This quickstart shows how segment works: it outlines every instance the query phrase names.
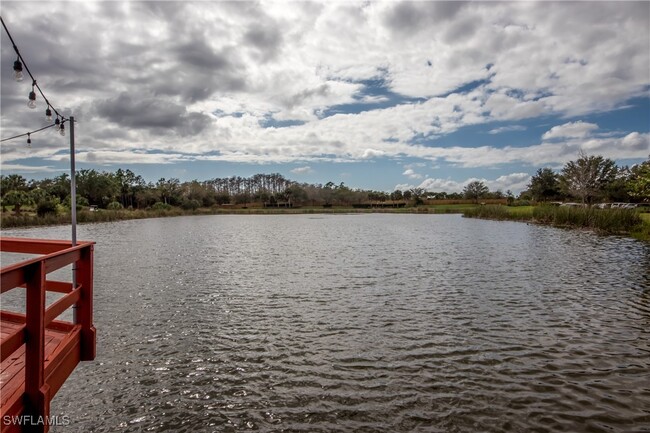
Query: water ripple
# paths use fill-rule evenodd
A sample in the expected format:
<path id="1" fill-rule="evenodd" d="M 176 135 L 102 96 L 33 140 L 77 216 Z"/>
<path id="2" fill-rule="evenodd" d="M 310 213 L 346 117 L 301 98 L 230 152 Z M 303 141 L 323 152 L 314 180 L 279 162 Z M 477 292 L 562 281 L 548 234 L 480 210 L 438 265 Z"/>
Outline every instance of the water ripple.
<path id="1" fill-rule="evenodd" d="M 463 219 L 457 216 L 409 215 L 329 215 L 318 218 L 295 216 L 229 216 L 178 218 L 80 226 L 80 237 L 97 240 L 95 319 L 99 334 L 97 361 L 80 365 L 52 403 L 53 414 L 68 414 L 72 423 L 65 432 L 237 432 L 242 431 L 287 432 L 577 432 L 648 431 L 650 414 L 650 247 L 637 241 L 521 224 Z M 66 238 L 62 228 L 42 228 L 6 234 Z"/>

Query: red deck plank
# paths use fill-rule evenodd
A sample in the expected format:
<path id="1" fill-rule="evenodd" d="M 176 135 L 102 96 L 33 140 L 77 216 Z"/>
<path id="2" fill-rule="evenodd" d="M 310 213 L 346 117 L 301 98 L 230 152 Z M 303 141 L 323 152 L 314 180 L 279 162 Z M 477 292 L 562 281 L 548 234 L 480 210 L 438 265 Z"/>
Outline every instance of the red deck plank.
<path id="1" fill-rule="evenodd" d="M 65 380 L 72 372 L 80 360 L 80 326 L 74 326 L 69 332 L 52 329 L 45 329 L 45 355 L 44 368 L 46 372 L 46 381 L 51 387 L 52 391 L 51 398 L 57 392 Z M 0 419 L 6 415 L 15 415 L 21 413 L 23 409 L 22 395 L 25 389 L 25 344 L 13 353 L 1 364 L 0 383 Z M 22 324 L 3 320 L 0 324 L 1 334 L 8 335 Z M 9 426 L 2 425 L 2 433 L 9 431 Z"/>
<path id="2" fill-rule="evenodd" d="M 15 389 L 24 387 L 25 345 L 23 344 L 19 349 L 12 354 L 1 364 L 0 385 L 1 400 L 3 409 L 6 401 Z M 61 343 L 68 337 L 68 333 L 50 329 L 46 329 L 45 336 L 45 367 L 55 359 L 52 356 Z M 2 321 L 1 325 L 3 332 L 7 328 L 16 327 L 16 323 Z"/>

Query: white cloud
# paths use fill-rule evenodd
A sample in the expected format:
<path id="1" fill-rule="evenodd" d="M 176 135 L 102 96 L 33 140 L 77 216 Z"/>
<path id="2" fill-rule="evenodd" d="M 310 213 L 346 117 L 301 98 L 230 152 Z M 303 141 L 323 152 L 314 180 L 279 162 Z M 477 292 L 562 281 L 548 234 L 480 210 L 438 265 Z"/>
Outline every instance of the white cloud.
<path id="1" fill-rule="evenodd" d="M 437 145 L 435 140 L 469 126 L 550 116 L 571 117 L 617 109 L 634 97 L 648 97 L 650 53 L 650 20 L 645 2 L 288 2 L 231 3 L 227 2 L 78 2 L 72 10 L 63 2 L 48 2 L 48 8 L 25 8 L 22 2 L 6 1 L 2 8 L 17 41 L 50 100 L 67 115 L 74 113 L 79 123 L 79 161 L 98 164 L 165 163 L 196 160 L 256 163 L 333 161 L 338 162 L 407 157 L 468 167 L 492 167 L 507 164 L 562 164 L 584 150 L 616 159 L 645 158 L 648 153 L 648 133 L 628 131 L 605 137 L 594 123 L 570 122 L 550 128 L 537 145 L 494 147 L 475 142 Z M 3 134 L 21 133 L 34 126 L 24 107 L 25 83 L 18 88 L 2 67 Z M 63 160 L 67 141 L 48 139 L 31 157 Z M 2 144 L 3 167 L 19 166 L 28 154 L 17 146 Z M 269 120 L 305 122 L 286 127 L 263 128 Z M 2 64 L 15 60 L 10 44 L 2 44 Z M 525 130 L 521 125 L 492 128 L 490 134 Z M 383 88 L 367 88 L 364 80 L 373 80 Z M 365 104 L 361 112 L 351 112 L 354 104 Z"/>
<path id="2" fill-rule="evenodd" d="M 298 167 L 291 170 L 290 169 L 291 173 L 298 174 L 304 174 L 313 173 L 313 171 L 310 166 L 304 166 L 302 167 Z"/>
<path id="3" fill-rule="evenodd" d="M 552 127 L 550 130 L 543 134 L 542 139 L 545 140 L 549 140 L 557 138 L 581 138 L 589 136 L 598 129 L 598 125 L 596 124 L 580 121 L 575 121 Z"/>
<path id="4" fill-rule="evenodd" d="M 491 191 L 495 191 L 500 190 L 505 193 L 508 189 L 514 193 L 518 193 L 525 189 L 530 181 L 531 176 L 527 173 L 513 173 L 507 175 L 501 176 L 495 179 L 475 178 L 469 178 L 462 181 L 453 180 L 449 178 L 445 179 L 437 178 L 428 178 L 416 186 L 431 192 L 444 192 L 451 193 L 455 192 L 459 193 L 463 191 L 464 187 L 471 182 L 476 181 L 480 181 L 486 184 Z M 415 187 L 407 184 L 400 184 L 395 186 L 395 189 L 406 190 Z"/>
<path id="5" fill-rule="evenodd" d="M 419 179 L 423 177 L 421 174 L 416 173 L 413 169 L 409 168 L 403 172 L 402 175 L 409 177 L 411 179 Z"/>
<path id="6" fill-rule="evenodd" d="M 620 142 L 621 147 L 632 150 L 637 150 L 645 152 L 650 152 L 650 134 L 641 134 L 637 132 L 632 132 L 624 137 Z"/>
<path id="7" fill-rule="evenodd" d="M 75 154 L 76 161 L 96 164 L 101 165 L 126 164 L 170 164 L 181 161 L 189 161 L 194 159 L 185 155 L 177 154 L 153 154 L 141 152 L 123 151 L 80 151 Z M 65 162 L 69 161 L 69 155 L 57 155 L 45 159 L 53 161 L 58 161 Z"/>
<path id="8" fill-rule="evenodd" d="M 385 154 L 384 151 L 369 148 L 364 150 L 361 156 L 362 159 L 366 159 L 383 156 Z"/>
<path id="9" fill-rule="evenodd" d="M 29 174 L 34 173 L 50 173 L 61 172 L 65 169 L 59 169 L 49 166 L 31 166 L 20 164 L 0 164 L 0 171 L 9 171 L 17 173 L 25 173 Z"/>
<path id="10" fill-rule="evenodd" d="M 425 189 L 426 191 L 435 192 L 462 192 L 464 186 L 469 182 L 468 180 L 461 182 L 455 181 L 450 179 L 428 178 L 421 183 L 418 187 Z"/>
<path id="11" fill-rule="evenodd" d="M 508 189 L 517 193 L 525 189 L 530 182 L 531 176 L 527 173 L 513 173 L 507 175 L 501 176 L 494 180 L 487 180 L 486 184 L 491 191 L 495 191 L 500 190 L 505 193 Z"/>
<path id="12" fill-rule="evenodd" d="M 523 131 L 527 129 L 525 126 L 521 125 L 513 125 L 509 126 L 505 126 L 496 128 L 489 131 L 487 132 L 490 134 L 499 134 L 504 132 Z"/>

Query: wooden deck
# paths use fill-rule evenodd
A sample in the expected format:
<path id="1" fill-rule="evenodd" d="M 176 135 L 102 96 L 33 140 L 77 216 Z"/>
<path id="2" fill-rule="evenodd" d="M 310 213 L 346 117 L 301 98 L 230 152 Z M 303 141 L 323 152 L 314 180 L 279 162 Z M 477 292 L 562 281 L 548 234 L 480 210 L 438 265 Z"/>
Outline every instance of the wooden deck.
<path id="1" fill-rule="evenodd" d="M 93 242 L 82 242 L 72 248 L 69 241 L 57 241 L 8 238 L 0 238 L 1 251 L 35 254 L 40 254 L 37 257 L 2 268 L 2 293 L 12 290 L 24 290 L 26 299 L 26 312 L 0 311 L 1 362 L 0 383 L 0 419 L 2 433 L 26 431 L 48 432 L 50 423 L 57 423 L 56 419 L 50 417 L 49 403 L 79 362 L 94 359 L 96 339 L 92 318 Z M 76 283 L 47 280 L 47 274 L 74 263 Z M 55 320 L 65 311 L 76 305 L 77 311 L 77 323 Z M 65 294 L 49 306 L 45 306 L 46 290 Z"/>

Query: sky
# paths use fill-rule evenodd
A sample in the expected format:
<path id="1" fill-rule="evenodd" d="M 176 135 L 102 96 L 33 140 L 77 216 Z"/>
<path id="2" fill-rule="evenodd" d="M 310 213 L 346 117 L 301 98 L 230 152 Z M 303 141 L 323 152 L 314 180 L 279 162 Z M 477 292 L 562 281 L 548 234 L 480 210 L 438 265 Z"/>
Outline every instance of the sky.
<path id="1" fill-rule="evenodd" d="M 76 168 L 109 171 L 128 168 L 150 181 L 174 177 L 184 181 L 277 172 L 294 181 L 319 184 L 344 182 L 348 187 L 386 191 L 419 187 L 432 191 L 458 192 L 470 181 L 481 180 L 492 190 L 521 192 L 539 167 L 557 170 L 581 154 L 601 155 L 627 166 L 650 158 L 650 2 L 545 2 L 257 1 L 35 2 L 2 0 L 0 12 L 25 61 L 49 101 L 62 115 L 75 117 Z M 20 174 L 29 179 L 51 178 L 69 170 L 69 139 L 50 129 L 32 135 L 29 147 L 25 137 L 1 143 L 1 174 Z M 36 109 L 27 108 L 31 79 L 15 82 L 12 69 L 16 55 L 4 31 L 1 42 L 1 137 L 5 138 L 47 126 L 44 100 L 38 95 Z"/>

